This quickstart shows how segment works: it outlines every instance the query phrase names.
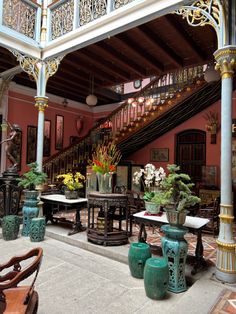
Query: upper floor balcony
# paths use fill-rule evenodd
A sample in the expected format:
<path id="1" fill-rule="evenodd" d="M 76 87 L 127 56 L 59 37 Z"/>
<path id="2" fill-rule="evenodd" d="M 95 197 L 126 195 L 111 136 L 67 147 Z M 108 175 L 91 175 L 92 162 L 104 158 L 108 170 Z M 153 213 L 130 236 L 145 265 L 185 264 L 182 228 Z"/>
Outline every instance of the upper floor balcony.
<path id="1" fill-rule="evenodd" d="M 160 0 L 82 0 L 37 1 L 25 0 L 1 0 L 0 8 L 1 12 L 0 27 L 0 40 L 4 47 L 17 49 L 24 53 L 43 59 L 63 53 L 67 53 L 86 46 L 136 26 L 173 11 L 189 1 L 177 0 L 166 1 Z"/>

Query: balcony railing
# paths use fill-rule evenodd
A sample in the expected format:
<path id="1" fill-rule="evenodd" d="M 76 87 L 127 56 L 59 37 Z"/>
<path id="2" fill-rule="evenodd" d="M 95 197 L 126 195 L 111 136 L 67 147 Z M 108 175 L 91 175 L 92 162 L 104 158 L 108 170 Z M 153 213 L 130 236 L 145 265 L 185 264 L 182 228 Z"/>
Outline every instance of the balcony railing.
<path id="1" fill-rule="evenodd" d="M 97 19 L 136 0 L 58 0 L 60 1 L 55 1 L 48 6 L 48 14 L 49 40 L 53 40 L 66 34 Z M 3 0 L 2 15 L 2 26 L 20 33 L 28 38 L 38 41 L 40 40 L 41 13 L 42 11 L 41 5 L 35 1 L 27 0 Z"/>
<path id="2" fill-rule="evenodd" d="M 41 19 L 40 15 L 41 11 L 41 7 L 35 1 L 25 0 L 3 0 L 2 17 L 2 25 L 10 29 L 18 32 L 33 40 L 38 40 L 40 35 L 38 34 L 40 33 L 38 27 L 40 24 Z"/>
<path id="3" fill-rule="evenodd" d="M 63 0 L 52 3 L 49 7 L 50 25 L 50 40 L 53 40 L 71 31 L 87 24 L 106 15 L 119 8 L 126 5 L 136 0 L 79 0 Z"/>

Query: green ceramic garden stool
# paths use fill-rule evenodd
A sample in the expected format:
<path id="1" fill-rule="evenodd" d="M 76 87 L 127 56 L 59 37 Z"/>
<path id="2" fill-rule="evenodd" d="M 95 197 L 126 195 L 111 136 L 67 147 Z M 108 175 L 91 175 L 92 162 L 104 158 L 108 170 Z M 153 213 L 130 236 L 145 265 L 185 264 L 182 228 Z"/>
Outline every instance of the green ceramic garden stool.
<path id="1" fill-rule="evenodd" d="M 131 274 L 133 277 L 142 279 L 143 277 L 143 273 L 146 260 L 151 257 L 151 252 L 150 247 L 148 244 L 139 242 L 131 243 L 128 255 L 129 269 L 130 267 Z"/>
<path id="2" fill-rule="evenodd" d="M 31 220 L 30 231 L 30 240 L 33 242 L 39 242 L 44 240 L 45 233 L 45 229 L 46 221 L 45 217 L 42 217 L 38 218 L 34 218 Z"/>
<path id="3" fill-rule="evenodd" d="M 20 220 L 18 216 L 16 215 L 7 215 L 2 218 L 2 231 L 3 239 L 7 241 L 10 240 L 16 240 L 19 232 Z"/>
<path id="4" fill-rule="evenodd" d="M 169 280 L 169 272 L 168 263 L 166 259 L 167 258 L 157 258 L 153 257 L 148 259 L 147 259 L 145 264 L 144 271 L 144 284 L 145 290 L 147 297 L 148 297 L 155 300 L 160 300 L 164 298 L 165 297 L 168 286 Z"/>
<path id="5" fill-rule="evenodd" d="M 165 235 L 161 240 L 162 246 L 163 256 L 167 259 L 168 263 L 169 271 L 169 279 L 168 290 L 177 293 L 182 292 L 187 290 L 185 275 L 185 265 L 187 254 L 188 246 L 187 242 L 184 238 L 184 236 L 188 231 L 188 229 L 184 227 L 178 228 L 180 227 L 174 227 L 169 225 L 165 225 L 161 227 L 161 229 Z"/>
<path id="6" fill-rule="evenodd" d="M 30 231 L 30 227 L 32 219 L 37 217 L 39 213 L 39 209 L 37 205 L 39 201 L 37 198 L 38 196 L 38 191 L 25 191 L 25 199 L 23 207 L 23 223 L 22 236 L 29 236 Z"/>

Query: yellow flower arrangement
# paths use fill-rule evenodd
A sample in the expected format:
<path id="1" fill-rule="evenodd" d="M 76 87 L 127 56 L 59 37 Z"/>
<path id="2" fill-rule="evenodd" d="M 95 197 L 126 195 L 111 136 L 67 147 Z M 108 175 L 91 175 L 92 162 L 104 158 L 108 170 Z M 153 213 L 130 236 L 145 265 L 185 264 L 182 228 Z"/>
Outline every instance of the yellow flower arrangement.
<path id="1" fill-rule="evenodd" d="M 116 171 L 116 166 L 119 162 L 121 158 L 121 154 L 114 143 L 110 142 L 111 143 L 104 143 L 97 146 L 93 154 L 92 155 L 92 160 L 90 163 L 94 172 L 103 174 Z"/>
<path id="2" fill-rule="evenodd" d="M 85 180 L 85 177 L 79 172 L 74 173 L 70 172 L 69 172 L 65 174 L 61 174 L 57 176 L 57 179 L 61 179 L 63 178 L 62 182 L 68 189 L 72 191 L 80 189 L 83 187 L 83 184 Z"/>

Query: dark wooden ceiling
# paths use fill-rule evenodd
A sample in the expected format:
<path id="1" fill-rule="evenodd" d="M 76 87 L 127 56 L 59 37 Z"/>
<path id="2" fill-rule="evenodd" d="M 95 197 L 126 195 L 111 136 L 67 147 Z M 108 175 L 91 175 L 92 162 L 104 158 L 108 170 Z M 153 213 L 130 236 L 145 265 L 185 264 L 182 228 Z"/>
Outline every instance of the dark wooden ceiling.
<path id="1" fill-rule="evenodd" d="M 94 76 L 94 93 L 98 98 L 98 105 L 102 105 L 117 102 L 123 99 L 122 95 L 111 90 L 112 86 L 127 82 L 152 76 L 157 76 L 168 71 L 179 69 L 186 66 L 202 64 L 212 61 L 213 53 L 216 49 L 217 45 L 217 40 L 214 30 L 210 26 L 200 27 L 191 27 L 179 16 L 170 14 L 157 19 L 102 41 L 68 54 L 62 61 L 58 71 L 54 76 L 50 78 L 47 84 L 47 92 L 73 100 L 85 103 L 86 96 L 91 93 L 91 77 Z M 2 72 L 17 65 L 15 57 L 6 49 L 0 47 L 0 71 Z M 14 77 L 13 81 L 23 85 L 35 88 L 35 83 L 26 73 L 22 72 Z"/>

